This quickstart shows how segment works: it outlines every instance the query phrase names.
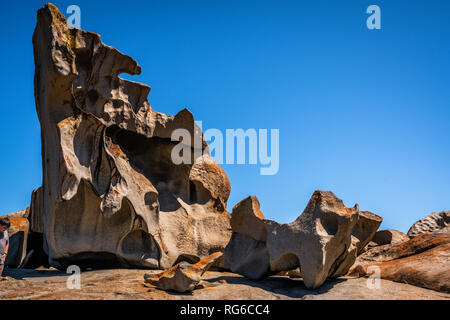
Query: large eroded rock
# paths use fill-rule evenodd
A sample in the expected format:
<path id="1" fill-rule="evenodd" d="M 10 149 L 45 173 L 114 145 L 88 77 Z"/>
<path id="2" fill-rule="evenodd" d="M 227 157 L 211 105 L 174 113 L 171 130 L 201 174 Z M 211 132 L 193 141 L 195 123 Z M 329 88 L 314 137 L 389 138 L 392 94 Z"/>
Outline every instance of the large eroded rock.
<path id="1" fill-rule="evenodd" d="M 77 29 L 69 29 L 65 18 L 54 5 L 48 4 L 38 11 L 37 24 L 33 38 L 35 62 L 35 90 L 36 106 L 41 126 L 43 175 L 43 186 L 33 192 L 30 218 L 33 231 L 44 233 L 45 247 L 53 266 L 63 266 L 74 263 L 81 265 L 130 265 L 154 268 L 169 268 L 177 261 L 186 260 L 194 262 L 225 247 L 231 235 L 230 216 L 225 207 L 231 188 L 226 174 L 208 155 L 207 146 L 190 112 L 185 109 L 173 117 L 154 111 L 147 100 L 150 86 L 119 78 L 120 73 L 139 74 L 142 70 L 135 60 L 102 43 L 98 34 Z M 181 141 L 192 150 L 191 164 L 174 164 L 171 157 L 172 150 Z M 191 133 L 191 142 L 177 137 L 173 142 L 171 138 L 174 129 L 184 129 Z M 200 143 L 193 137 L 200 136 Z"/>
<path id="2" fill-rule="evenodd" d="M 442 211 L 444 212 L 436 213 L 434 212 L 424 218 L 419 220 L 412 225 L 407 234 L 410 237 L 414 237 L 426 232 L 433 232 L 445 228 L 450 225 L 450 211 Z"/>
<path id="3" fill-rule="evenodd" d="M 422 234 L 407 241 L 401 242 L 399 243 L 383 245 L 372 248 L 359 256 L 355 262 L 353 267 L 360 265 L 368 265 L 380 262 L 384 262 L 403 258 L 417 254 L 433 248 L 450 242 L 450 228 L 446 228 L 432 233 L 428 232 Z"/>
<path id="4" fill-rule="evenodd" d="M 357 205 L 352 208 L 347 208 L 339 198 L 329 191 L 315 191 L 304 212 L 293 223 L 283 224 L 265 219 L 259 208 L 259 203 L 255 197 L 250 197 L 243 200 L 233 208 L 232 219 L 233 236 L 224 251 L 224 266 L 251 279 L 260 279 L 268 275 L 299 268 L 305 284 L 308 288 L 318 288 L 328 277 L 337 277 L 345 274 L 355 261 L 358 251 L 369 241 L 381 223 L 381 218 L 369 212 L 360 212 Z"/>
<path id="5" fill-rule="evenodd" d="M 423 233 L 407 241 L 395 244 L 389 244 L 376 247 L 371 249 L 359 256 L 348 275 L 357 275 L 364 276 L 371 275 L 375 267 L 379 268 L 379 275 L 381 278 L 405 283 L 444 292 L 450 292 L 450 275 L 449 271 L 450 261 L 450 228 L 446 228 L 431 233 L 429 232 Z"/>
<path id="6" fill-rule="evenodd" d="M 358 221 L 353 229 L 351 237 L 351 245 L 347 248 L 346 253 L 341 256 L 341 261 L 337 262 L 338 267 L 331 276 L 334 278 L 345 275 L 356 259 L 358 255 L 360 255 L 376 233 L 382 221 L 381 217 L 368 211 L 359 211 L 358 217 Z"/>
<path id="7" fill-rule="evenodd" d="M 224 251 L 223 264 L 225 268 L 237 273 L 241 274 L 250 279 L 260 279 L 270 274 L 269 252 L 266 245 L 267 237 L 267 229 L 264 216 L 260 209 L 260 205 L 258 200 L 254 195 L 239 202 L 233 209 L 231 217 L 231 224 L 233 233 L 230 241 Z"/>

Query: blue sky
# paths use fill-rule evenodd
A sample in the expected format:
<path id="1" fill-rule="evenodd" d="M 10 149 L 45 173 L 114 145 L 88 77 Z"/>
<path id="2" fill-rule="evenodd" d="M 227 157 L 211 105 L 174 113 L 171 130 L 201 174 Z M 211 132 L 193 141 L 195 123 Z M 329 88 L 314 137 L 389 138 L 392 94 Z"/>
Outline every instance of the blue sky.
<path id="1" fill-rule="evenodd" d="M 277 175 L 261 176 L 257 165 L 222 165 L 233 186 L 227 209 L 249 195 L 257 195 L 266 218 L 289 223 L 301 213 L 315 189 L 331 190 L 349 206 L 359 203 L 361 209 L 371 211 L 383 217 L 382 228 L 392 228 L 406 232 L 412 223 L 430 213 L 450 209 L 450 34 L 450 1 L 382 1 L 378 0 L 312 1 L 238 1 L 231 0 L 184 1 L 53 1 L 65 15 L 68 5 L 75 4 L 81 8 L 81 28 L 101 34 L 103 42 L 135 58 L 142 67 L 142 75 L 122 77 L 146 83 L 152 87 L 149 100 L 154 110 L 174 115 L 184 107 L 189 108 L 205 129 L 250 128 L 278 128 L 280 132 L 280 168 Z M 45 1 L 1 1 L 0 7 L 1 63 L 2 76 L 0 80 L 1 103 L 0 214 L 25 208 L 29 203 L 32 190 L 41 185 L 40 128 L 35 109 L 33 86 L 34 63 L 31 38 L 36 21 L 36 11 Z M 372 4 L 380 5 L 382 30 L 367 30 L 365 9 Z"/>

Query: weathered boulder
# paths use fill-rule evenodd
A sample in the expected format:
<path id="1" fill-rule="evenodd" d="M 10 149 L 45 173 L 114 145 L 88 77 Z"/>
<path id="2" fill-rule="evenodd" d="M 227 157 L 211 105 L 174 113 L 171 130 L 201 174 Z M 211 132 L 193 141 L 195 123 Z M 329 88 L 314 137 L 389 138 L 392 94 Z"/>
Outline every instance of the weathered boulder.
<path id="1" fill-rule="evenodd" d="M 180 292 L 184 292 L 193 291 L 200 281 L 202 276 L 216 260 L 222 256 L 222 252 L 216 252 L 205 258 L 193 265 L 187 262 L 183 261 L 164 271 L 157 273 L 144 275 L 145 282 L 164 290 L 172 290 Z"/>
<path id="2" fill-rule="evenodd" d="M 74 263 L 81 265 L 127 265 L 165 269 L 182 260 L 195 261 L 225 247 L 231 236 L 230 215 L 225 209 L 230 190 L 230 184 L 225 173 L 209 156 L 206 142 L 191 113 L 186 108 L 173 117 L 154 111 L 146 98 L 151 88 L 147 85 L 119 78 L 120 73 L 139 74 L 142 70 L 135 60 L 102 43 L 99 34 L 67 27 L 67 21 L 54 5 L 48 4 L 38 11 L 37 24 L 33 37 L 35 64 L 35 92 L 36 106 L 41 126 L 43 175 L 43 186 L 33 192 L 31 211 L 32 230 L 44 233 L 44 247 L 53 266 L 62 267 Z M 190 163 L 175 164 L 171 154 L 181 142 L 191 150 Z M 171 139 L 175 129 L 183 129 L 190 134 L 191 140 L 182 136 Z"/>
<path id="3" fill-rule="evenodd" d="M 30 207 L 28 207 L 28 208 L 24 210 L 20 210 L 15 212 L 3 215 L 2 216 L 2 217 L 6 217 L 10 219 L 13 218 L 28 218 L 29 216 L 30 211 Z"/>
<path id="4" fill-rule="evenodd" d="M 4 215 L 6 217 L 10 218 L 12 224 L 10 229 L 8 230 L 10 238 L 10 244 L 9 253 L 5 263 L 8 267 L 19 268 L 37 268 L 41 266 L 49 267 L 48 260 L 48 255 L 45 253 L 44 248 L 43 233 L 34 231 L 39 228 L 33 229 L 33 221 L 31 218 L 37 216 L 32 214 L 33 210 L 33 205 L 24 210 L 21 210 L 16 212 Z M 36 193 L 36 189 L 33 193 L 33 197 Z"/>
<path id="5" fill-rule="evenodd" d="M 413 285 L 444 292 L 450 292 L 450 275 L 449 271 L 450 259 L 450 229 L 446 228 L 432 233 L 427 232 L 419 235 L 405 242 L 394 244 L 383 245 L 372 249 L 359 256 L 353 267 L 349 272 L 349 275 L 354 275 L 365 276 L 369 275 L 374 266 L 379 268 L 379 274 L 381 278 Z"/>
<path id="6" fill-rule="evenodd" d="M 357 250 L 357 255 L 361 254 L 366 246 L 373 238 L 376 234 L 379 227 L 382 222 L 382 218 L 379 216 L 368 211 L 359 211 L 359 218 L 357 223 L 352 233 L 352 235 L 354 238 L 353 242 Z"/>
<path id="7" fill-rule="evenodd" d="M 389 244 L 398 244 L 410 240 L 410 237 L 405 234 L 402 232 L 392 229 L 383 229 L 385 230 L 380 230 L 376 232 L 371 241 L 372 242 L 373 242 L 372 246 L 377 246 Z"/>
<path id="8" fill-rule="evenodd" d="M 366 251 L 357 258 L 352 268 L 358 265 L 370 265 L 379 262 L 383 262 L 408 257 L 430 249 L 450 242 L 450 237 L 449 228 L 441 230 L 432 233 L 428 232 L 422 234 L 407 241 L 399 243 L 378 246 Z"/>
<path id="9" fill-rule="evenodd" d="M 339 269 L 346 269 L 348 266 L 341 266 L 340 262 L 350 263 L 347 261 L 348 249 L 351 245 L 351 234 L 358 220 L 358 206 L 348 208 L 330 191 L 315 191 L 305 210 L 294 222 L 286 224 L 280 224 L 274 221 L 266 221 L 268 231 L 267 242 L 270 259 L 270 269 L 275 272 L 294 269 L 299 266 L 306 287 L 315 289 L 320 286 L 328 277 L 332 276 Z M 349 267 L 353 264 L 351 260 Z"/>
<path id="10" fill-rule="evenodd" d="M 362 253 L 364 249 L 368 244 L 375 234 L 380 225 L 382 221 L 381 217 L 368 211 L 359 211 L 358 217 L 358 221 L 353 229 L 351 237 L 351 245 L 347 248 L 347 252 L 340 257 L 342 257 L 342 261 L 337 262 L 338 267 L 330 277 L 334 278 L 345 275 L 356 259 L 356 257 Z"/>
<path id="11" fill-rule="evenodd" d="M 317 288 L 329 277 L 337 277 L 345 274 L 355 261 L 358 251 L 369 241 L 381 223 L 381 218 L 369 212 L 360 212 L 357 205 L 353 208 L 348 208 L 330 191 L 315 191 L 304 212 L 293 223 L 283 224 L 265 219 L 259 208 L 259 203 L 256 197 L 250 197 L 243 200 L 234 207 L 231 220 L 233 234 L 231 239 L 224 251 L 224 266 L 251 279 L 260 279 L 268 275 L 295 269 L 299 266 L 305 285 L 309 288 Z"/>
<path id="12" fill-rule="evenodd" d="M 233 207 L 231 218 L 231 225 L 233 233 L 229 243 L 224 250 L 223 265 L 225 268 L 237 273 L 241 274 L 250 279 L 260 279 L 270 274 L 269 253 L 266 245 L 267 235 L 267 229 L 264 222 L 265 218 L 263 214 L 260 210 L 260 205 L 258 200 L 254 195 L 241 201 Z"/>
<path id="13" fill-rule="evenodd" d="M 410 237 L 414 237 L 419 235 L 425 232 L 431 232 L 439 230 L 444 228 L 450 225 L 450 211 L 444 211 L 439 213 L 432 213 L 424 218 L 419 220 L 412 225 L 407 234 Z"/>
<path id="14" fill-rule="evenodd" d="M 27 209 L 4 215 L 3 217 L 9 217 L 11 225 L 8 229 L 9 241 L 9 249 L 7 257 L 5 261 L 5 266 L 11 267 L 15 268 L 18 267 L 26 256 L 27 252 L 27 245 L 29 230 L 29 222 L 27 218 L 29 213 L 29 207 Z"/>

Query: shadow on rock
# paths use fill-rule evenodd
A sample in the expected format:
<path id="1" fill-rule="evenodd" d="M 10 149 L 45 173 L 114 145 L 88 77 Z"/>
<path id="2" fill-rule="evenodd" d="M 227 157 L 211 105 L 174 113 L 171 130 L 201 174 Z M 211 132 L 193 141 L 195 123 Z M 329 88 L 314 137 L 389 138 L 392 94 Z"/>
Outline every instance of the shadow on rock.
<path id="1" fill-rule="evenodd" d="M 245 285 L 250 286 L 272 292 L 277 294 L 281 294 L 293 298 L 301 298 L 307 295 L 317 295 L 325 293 L 332 289 L 337 284 L 347 280 L 342 278 L 328 280 L 318 289 L 314 290 L 308 289 L 305 285 L 302 279 L 295 279 L 278 276 L 272 276 L 262 280 L 252 280 L 244 277 L 236 276 L 219 276 L 219 277 L 208 279 L 204 279 L 203 281 L 208 283 L 223 282 L 230 284 Z"/>
<path id="2" fill-rule="evenodd" d="M 56 270 L 45 270 L 23 269 L 14 269 L 6 268 L 4 271 L 3 276 L 8 276 L 17 280 L 22 280 L 25 278 L 52 277 L 50 276 L 66 276 L 70 275 L 62 271 Z"/>

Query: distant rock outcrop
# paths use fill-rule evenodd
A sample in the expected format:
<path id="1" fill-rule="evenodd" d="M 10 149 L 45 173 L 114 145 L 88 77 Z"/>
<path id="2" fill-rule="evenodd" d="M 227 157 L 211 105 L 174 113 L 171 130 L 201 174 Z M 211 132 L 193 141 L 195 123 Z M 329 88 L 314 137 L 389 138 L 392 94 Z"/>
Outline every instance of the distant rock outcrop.
<path id="1" fill-rule="evenodd" d="M 11 225 L 8 230 L 9 240 L 9 250 L 5 262 L 6 266 L 15 268 L 19 266 L 25 258 L 27 253 L 27 246 L 29 231 L 29 223 L 28 219 L 29 211 L 29 207 L 27 209 L 4 215 L 3 217 L 9 217 Z"/>
<path id="2" fill-rule="evenodd" d="M 425 232 L 431 232 L 439 230 L 444 228 L 450 225 L 450 211 L 445 211 L 438 213 L 432 213 L 424 218 L 414 223 L 409 230 L 407 234 L 410 237 L 415 237 Z"/>
<path id="3" fill-rule="evenodd" d="M 102 43 L 99 34 L 67 27 L 67 21 L 54 5 L 48 4 L 38 11 L 37 24 L 33 38 L 35 62 L 35 95 L 37 112 L 41 126 L 42 146 L 43 186 L 33 192 L 31 218 L 32 230 L 44 233 L 44 245 L 53 266 L 63 267 L 73 263 L 80 265 L 122 265 L 155 268 L 168 268 L 178 261 L 186 260 L 194 262 L 225 247 L 231 235 L 230 218 L 225 206 L 231 189 L 226 173 L 209 157 L 204 139 L 198 146 L 195 141 L 171 140 L 172 131 L 179 128 L 186 129 L 193 137 L 201 135 L 192 115 L 186 108 L 173 117 L 154 111 L 147 100 L 150 86 L 119 78 L 120 73 L 139 74 L 142 70 L 135 60 Z M 171 158 L 172 149 L 181 141 L 192 148 L 199 157 L 192 156 L 191 164 L 175 165 Z"/>
<path id="4" fill-rule="evenodd" d="M 259 279 L 272 273 L 291 270 L 299 267 L 305 285 L 309 288 L 317 288 L 329 277 L 337 277 L 345 274 L 355 261 L 358 251 L 369 241 L 381 223 L 381 218 L 369 212 L 360 212 L 357 205 L 352 208 L 347 208 L 339 198 L 329 191 L 315 191 L 304 212 L 293 223 L 283 224 L 269 220 L 265 220 L 259 209 L 259 203 L 255 197 L 246 198 L 234 207 L 232 215 L 232 226 L 233 234 L 229 244 L 224 251 L 224 265 L 234 272 L 242 274 L 253 279 Z"/>

